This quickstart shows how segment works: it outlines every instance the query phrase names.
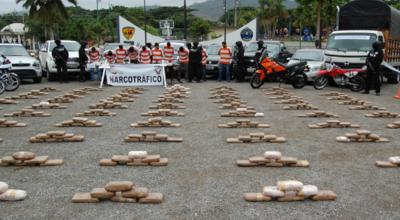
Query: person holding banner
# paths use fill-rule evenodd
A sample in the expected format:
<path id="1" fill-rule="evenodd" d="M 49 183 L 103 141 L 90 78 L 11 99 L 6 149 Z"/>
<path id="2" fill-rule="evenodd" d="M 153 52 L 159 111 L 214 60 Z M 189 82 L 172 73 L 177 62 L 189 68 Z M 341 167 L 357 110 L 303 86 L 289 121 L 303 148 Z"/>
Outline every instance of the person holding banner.
<path id="1" fill-rule="evenodd" d="M 92 81 L 94 78 L 94 74 L 96 74 L 99 78 L 99 73 L 98 64 L 100 60 L 100 52 L 94 47 L 93 46 L 89 52 L 89 59 L 90 69 L 89 67 L 91 79 Z"/>
<path id="2" fill-rule="evenodd" d="M 151 64 L 151 51 L 145 46 L 144 45 L 139 53 L 139 57 L 141 65 L 142 64 Z"/>
<path id="3" fill-rule="evenodd" d="M 159 47 L 159 43 L 155 43 L 154 48 L 152 50 L 152 63 L 155 64 L 161 64 L 163 59 L 163 52 Z"/>
<path id="4" fill-rule="evenodd" d="M 171 78 L 171 84 L 173 83 L 173 79 L 176 78 L 180 84 L 181 83 L 182 83 L 180 79 L 179 72 L 178 75 L 179 76 L 178 78 L 176 73 L 175 73 L 173 65 L 174 57 L 175 52 L 173 47 L 172 47 L 170 42 L 167 42 L 167 44 L 164 48 L 164 59 L 167 64 L 170 64 L 164 68 L 166 68 L 166 74 L 168 74 Z"/>
<path id="5" fill-rule="evenodd" d="M 116 51 L 116 64 L 123 64 L 125 63 L 125 59 L 127 55 L 127 51 L 123 48 L 123 45 L 119 45 L 119 47 Z"/>
<path id="6" fill-rule="evenodd" d="M 128 50 L 128 55 L 130 62 L 130 63 L 135 64 L 139 63 L 138 62 L 138 53 L 137 49 L 133 46 L 131 46 Z"/>

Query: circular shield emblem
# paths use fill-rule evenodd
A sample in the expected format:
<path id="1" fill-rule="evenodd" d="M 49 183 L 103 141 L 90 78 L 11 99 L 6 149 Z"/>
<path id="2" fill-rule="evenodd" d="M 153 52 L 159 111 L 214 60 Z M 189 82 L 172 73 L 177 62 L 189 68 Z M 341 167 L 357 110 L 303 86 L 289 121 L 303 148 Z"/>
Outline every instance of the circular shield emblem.
<path id="1" fill-rule="evenodd" d="M 253 31 L 249 28 L 246 27 L 246 28 L 242 30 L 240 34 L 241 34 L 241 38 L 242 40 L 248 42 L 246 41 L 250 41 L 252 40 L 254 35 Z"/>

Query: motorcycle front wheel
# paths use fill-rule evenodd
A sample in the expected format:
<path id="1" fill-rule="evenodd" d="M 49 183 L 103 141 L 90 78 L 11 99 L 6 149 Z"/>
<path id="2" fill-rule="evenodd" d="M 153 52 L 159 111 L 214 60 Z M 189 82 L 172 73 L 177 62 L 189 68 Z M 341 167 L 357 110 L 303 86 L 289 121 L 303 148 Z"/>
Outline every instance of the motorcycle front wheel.
<path id="1" fill-rule="evenodd" d="M 315 79 L 314 80 L 313 85 L 316 90 L 321 90 L 323 89 L 328 85 L 329 81 L 328 77 L 324 76 L 320 76 Z"/>
<path id="2" fill-rule="evenodd" d="M 307 82 L 307 76 L 303 73 L 295 73 L 292 77 L 292 86 L 296 89 L 300 89 L 304 87 L 305 87 L 305 86 Z"/>
<path id="3" fill-rule="evenodd" d="M 350 90 L 354 92 L 359 92 L 365 89 L 366 83 L 364 78 L 360 76 L 356 76 L 350 79 Z"/>
<path id="4" fill-rule="evenodd" d="M 14 74 L 10 74 L 8 79 L 6 83 L 6 86 L 5 90 L 8 91 L 14 91 L 18 89 L 21 83 L 21 81 L 18 75 Z"/>
<path id="5" fill-rule="evenodd" d="M 264 83 L 264 81 L 260 79 L 260 74 L 256 73 L 255 72 L 251 78 L 250 84 L 253 89 L 257 89 L 261 87 Z"/>
<path id="6" fill-rule="evenodd" d="M 4 93 L 6 85 L 5 87 L 5 85 L 3 81 L 0 81 L 0 95 Z"/>

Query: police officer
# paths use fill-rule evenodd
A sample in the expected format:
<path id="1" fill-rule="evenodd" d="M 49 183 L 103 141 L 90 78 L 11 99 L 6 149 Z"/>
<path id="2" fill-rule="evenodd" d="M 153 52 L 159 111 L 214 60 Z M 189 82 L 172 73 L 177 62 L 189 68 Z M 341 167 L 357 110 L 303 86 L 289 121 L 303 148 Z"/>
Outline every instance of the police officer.
<path id="1" fill-rule="evenodd" d="M 260 60 L 266 48 L 264 47 L 264 43 L 261 39 L 257 44 L 258 44 L 258 49 L 256 51 L 255 56 L 256 68 L 260 67 L 259 66 Z"/>
<path id="2" fill-rule="evenodd" d="M 373 48 L 368 54 L 366 63 L 367 65 L 367 73 L 366 86 L 365 90 L 362 94 L 369 94 L 370 89 L 372 85 L 374 86 L 376 95 L 380 97 L 380 92 L 381 86 L 379 69 L 382 62 L 383 62 L 384 56 L 382 47 L 382 43 L 381 43 L 377 41 L 373 43 Z"/>
<path id="3" fill-rule="evenodd" d="M 87 55 L 86 54 L 85 47 L 86 49 L 87 43 L 85 42 L 81 42 L 81 46 L 79 50 L 79 56 L 80 74 L 80 82 L 85 82 L 86 80 L 86 66 L 88 59 Z"/>
<path id="4" fill-rule="evenodd" d="M 244 66 L 244 47 L 242 42 L 241 41 L 237 41 L 239 42 L 236 42 L 236 48 L 234 58 L 236 62 L 236 81 L 239 82 L 243 82 L 244 80 L 245 69 Z"/>
<path id="5" fill-rule="evenodd" d="M 189 52 L 189 82 L 192 82 L 193 78 L 196 77 L 196 82 L 200 83 L 201 76 L 200 73 L 201 69 L 202 53 L 201 48 L 199 48 L 199 44 L 198 42 L 194 42 L 192 47 Z"/>
<path id="6" fill-rule="evenodd" d="M 53 49 L 52 53 L 52 57 L 54 58 L 57 70 L 57 76 L 61 84 L 63 82 L 68 83 L 67 74 L 67 63 L 69 56 L 67 49 L 62 45 L 60 40 L 55 40 L 56 47 Z"/>

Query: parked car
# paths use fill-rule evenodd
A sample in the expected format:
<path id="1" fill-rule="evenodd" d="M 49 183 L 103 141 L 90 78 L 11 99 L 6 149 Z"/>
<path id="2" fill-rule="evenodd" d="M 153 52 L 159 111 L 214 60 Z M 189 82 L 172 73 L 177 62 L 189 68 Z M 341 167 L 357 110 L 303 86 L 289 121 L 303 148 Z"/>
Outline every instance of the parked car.
<path id="1" fill-rule="evenodd" d="M 39 57 L 42 68 L 47 77 L 48 81 L 54 80 L 57 72 L 56 65 L 54 60 L 52 56 L 52 52 L 56 45 L 54 40 L 50 40 L 43 44 L 39 53 Z M 68 73 L 76 73 L 80 72 L 79 63 L 79 52 L 80 44 L 75 41 L 65 40 L 61 40 L 61 44 L 67 49 L 69 54 L 69 58 L 67 62 L 67 69 Z"/>
<path id="2" fill-rule="evenodd" d="M 101 52 L 100 52 L 103 57 L 109 50 L 113 51 L 114 54 L 115 52 L 119 47 L 120 44 L 121 46 L 121 43 L 105 43 L 101 49 Z M 128 50 L 131 45 L 127 44 L 122 44 L 124 48 L 124 49 Z"/>
<path id="3" fill-rule="evenodd" d="M 307 64 L 309 71 L 305 72 L 309 81 L 311 81 L 313 77 L 314 78 L 324 65 L 326 61 L 326 57 L 324 54 L 324 50 L 316 49 L 298 49 L 291 58 L 287 65 L 290 65 L 296 63 L 305 61 Z"/>
<path id="4" fill-rule="evenodd" d="M 0 53 L 3 54 L 11 61 L 12 65 L 11 71 L 15 73 L 22 79 L 32 79 L 34 83 L 40 83 L 42 80 L 42 69 L 39 60 L 29 55 L 26 49 L 20 44 L 0 44 Z"/>
<path id="5" fill-rule="evenodd" d="M 215 75 L 215 77 L 218 73 L 219 69 L 219 60 L 220 58 L 218 54 L 219 50 L 221 46 L 216 44 L 212 44 L 205 48 L 208 54 L 206 65 L 207 74 Z"/>
<path id="6" fill-rule="evenodd" d="M 267 48 L 268 56 L 279 62 L 284 63 L 286 63 L 288 60 L 292 55 L 287 49 L 284 43 L 285 42 L 277 41 L 264 41 L 264 46 Z M 256 68 L 256 64 L 255 55 L 258 48 L 258 44 L 257 42 L 253 42 L 249 44 L 248 44 L 245 49 L 245 67 L 247 74 L 247 75 L 251 75 L 255 72 Z"/>

